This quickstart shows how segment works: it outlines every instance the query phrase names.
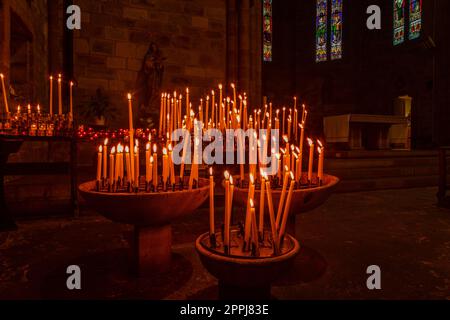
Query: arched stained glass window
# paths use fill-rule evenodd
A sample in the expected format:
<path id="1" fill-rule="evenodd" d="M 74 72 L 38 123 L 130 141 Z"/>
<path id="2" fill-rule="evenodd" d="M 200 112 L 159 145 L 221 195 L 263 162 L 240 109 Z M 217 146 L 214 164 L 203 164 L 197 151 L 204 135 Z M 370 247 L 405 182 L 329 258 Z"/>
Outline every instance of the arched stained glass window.
<path id="1" fill-rule="evenodd" d="M 334 60 L 342 58 L 342 30 L 343 22 L 342 11 L 343 3 L 342 5 L 343 0 L 332 0 L 331 17 L 331 60 Z"/>
<path id="2" fill-rule="evenodd" d="M 393 43 L 394 45 L 398 45 L 404 42 L 405 38 L 405 4 L 406 0 L 394 0 L 394 10 L 393 14 L 394 14 L 393 24 L 394 28 L 393 33 Z"/>
<path id="3" fill-rule="evenodd" d="M 409 13 L 409 39 L 412 40 L 420 37 L 421 30 L 422 24 L 422 0 L 410 0 Z"/>
<path id="4" fill-rule="evenodd" d="M 327 33 L 328 21 L 327 16 L 328 18 L 327 11 L 327 0 L 318 0 L 316 8 L 316 62 L 327 61 Z"/>
<path id="5" fill-rule="evenodd" d="M 272 61 L 272 36 L 273 32 L 272 19 L 272 0 L 263 0 L 263 59 L 266 63 Z"/>

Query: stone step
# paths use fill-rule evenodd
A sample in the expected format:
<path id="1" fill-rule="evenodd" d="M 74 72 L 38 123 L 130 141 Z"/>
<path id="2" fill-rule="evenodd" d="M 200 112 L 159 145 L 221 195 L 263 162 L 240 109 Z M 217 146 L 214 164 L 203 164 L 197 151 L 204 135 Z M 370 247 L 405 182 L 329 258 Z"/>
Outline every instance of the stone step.
<path id="1" fill-rule="evenodd" d="M 426 187 L 437 186 L 438 182 L 438 175 L 431 175 L 429 176 L 407 177 L 393 177 L 385 178 L 369 179 L 347 180 L 342 180 L 337 187 L 336 192 L 352 192 L 373 190 L 392 189 L 412 188 L 421 187 Z"/>

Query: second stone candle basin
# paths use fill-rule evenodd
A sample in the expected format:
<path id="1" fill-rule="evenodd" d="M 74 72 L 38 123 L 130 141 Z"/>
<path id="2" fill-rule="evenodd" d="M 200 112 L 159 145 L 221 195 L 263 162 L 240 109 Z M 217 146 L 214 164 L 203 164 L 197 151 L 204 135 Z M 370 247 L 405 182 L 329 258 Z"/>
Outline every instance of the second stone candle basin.
<path id="1" fill-rule="evenodd" d="M 271 283 L 290 270 L 300 249 L 299 241 L 286 233 L 280 255 L 276 256 L 272 256 L 272 249 L 263 248 L 260 257 L 242 256 L 237 255 L 238 247 L 242 242 L 238 234 L 238 230 L 233 230 L 231 236 L 233 243 L 241 243 L 234 246 L 231 251 L 231 255 L 224 255 L 220 240 L 217 248 L 211 248 L 209 240 L 209 233 L 206 233 L 197 238 L 195 246 L 204 267 L 214 276 L 219 280 L 219 298 L 227 300 L 251 300 L 270 299 Z M 222 238 L 220 232 L 216 234 L 218 239 Z"/>
<path id="2" fill-rule="evenodd" d="M 190 190 L 148 193 L 144 192 L 134 193 L 117 193 L 99 192 L 95 190 L 96 182 L 92 181 L 81 184 L 79 190 L 89 207 L 105 217 L 115 222 L 134 225 L 134 237 L 132 246 L 135 270 L 140 276 L 155 272 L 167 270 L 170 264 L 172 239 L 171 222 L 175 219 L 192 213 L 203 204 L 209 194 L 209 180 L 200 178 L 197 189 Z"/>
<path id="3" fill-rule="evenodd" d="M 316 208 L 323 204 L 330 196 L 339 182 L 339 178 L 334 176 L 325 174 L 322 185 L 321 186 L 303 187 L 300 189 L 295 189 L 293 192 L 291 207 L 291 212 L 297 214 L 307 212 Z M 248 191 L 248 187 L 244 188 L 235 187 L 233 202 L 242 207 L 247 207 Z M 272 193 L 274 209 L 276 213 L 279 204 L 281 193 L 281 189 L 273 189 Z M 255 190 L 255 206 L 258 210 L 261 190 Z M 303 180 L 306 180 L 306 172 L 303 175 Z M 267 207 L 267 197 L 265 200 L 265 204 Z M 285 202 L 287 197 L 287 188 Z M 316 179 L 314 175 L 313 180 Z"/>

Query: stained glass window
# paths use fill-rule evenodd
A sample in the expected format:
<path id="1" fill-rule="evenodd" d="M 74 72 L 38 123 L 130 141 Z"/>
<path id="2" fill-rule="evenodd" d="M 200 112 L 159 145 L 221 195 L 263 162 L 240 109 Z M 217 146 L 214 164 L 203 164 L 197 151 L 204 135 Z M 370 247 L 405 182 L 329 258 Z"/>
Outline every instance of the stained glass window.
<path id="1" fill-rule="evenodd" d="M 331 60 L 334 60 L 342 58 L 342 32 L 343 20 L 342 11 L 343 3 L 342 5 L 343 0 L 332 0 L 331 17 Z"/>
<path id="2" fill-rule="evenodd" d="M 393 44 L 396 45 L 403 43 L 405 39 L 405 4 L 406 0 L 394 0 L 394 13 L 393 11 L 394 16 L 393 23 L 394 21 L 393 40 Z"/>
<path id="3" fill-rule="evenodd" d="M 409 15 L 409 39 L 412 40 L 420 37 L 422 21 L 421 22 L 422 12 L 422 0 L 410 0 Z"/>
<path id="4" fill-rule="evenodd" d="M 272 61 L 272 35 L 273 31 L 272 20 L 272 0 L 263 0 L 263 59 L 266 63 Z"/>
<path id="5" fill-rule="evenodd" d="M 327 20 L 327 0 L 318 0 L 316 10 L 316 62 L 327 61 L 327 25 L 328 27 Z"/>

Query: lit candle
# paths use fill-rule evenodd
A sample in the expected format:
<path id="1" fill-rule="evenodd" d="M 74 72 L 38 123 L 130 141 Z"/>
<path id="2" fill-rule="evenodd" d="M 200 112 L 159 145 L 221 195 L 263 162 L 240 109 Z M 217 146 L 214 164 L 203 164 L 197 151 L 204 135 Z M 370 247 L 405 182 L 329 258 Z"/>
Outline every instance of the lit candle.
<path id="1" fill-rule="evenodd" d="M 153 146 L 153 158 L 154 162 L 153 167 L 153 183 L 155 191 L 157 190 L 158 182 L 158 164 L 157 151 L 157 147 L 156 142 Z"/>
<path id="2" fill-rule="evenodd" d="M 264 201 L 265 197 L 265 182 L 266 178 L 261 169 L 261 186 L 260 195 L 259 214 L 259 233 L 263 238 L 264 232 L 264 210 L 265 205 Z"/>
<path id="3" fill-rule="evenodd" d="M 249 242 L 250 238 L 251 226 L 251 219 L 250 204 L 250 200 L 254 198 L 255 182 L 253 174 L 250 174 L 250 182 L 248 194 L 247 204 L 246 213 L 245 223 L 244 244 L 244 249 L 249 247 L 250 243 Z"/>
<path id="4" fill-rule="evenodd" d="M 170 184 L 173 185 L 175 184 L 175 172 L 173 160 L 173 153 L 172 146 L 171 142 L 168 146 L 168 155 L 169 161 L 170 179 Z"/>
<path id="5" fill-rule="evenodd" d="M 324 148 L 320 140 L 318 140 L 318 151 L 319 155 L 318 168 L 318 176 L 319 184 L 321 184 L 323 179 L 323 171 L 324 161 L 324 157 L 325 151 L 324 153 Z"/>
<path id="6" fill-rule="evenodd" d="M 69 115 L 72 120 L 73 114 L 73 88 L 74 84 L 73 81 L 70 81 L 69 94 L 69 103 L 70 111 Z"/>
<path id="7" fill-rule="evenodd" d="M 287 221 L 289 215 L 292 198 L 295 182 L 293 173 L 292 172 L 290 173 L 291 181 L 289 191 L 286 204 L 284 211 L 281 225 L 279 235 L 278 243 L 280 248 L 282 244 L 282 240 L 285 232 Z"/>
<path id="8" fill-rule="evenodd" d="M 189 92 L 189 88 L 186 88 L 186 110 L 187 122 L 188 120 L 187 125 L 189 124 L 190 116 L 190 101 Z"/>
<path id="9" fill-rule="evenodd" d="M 131 171 L 131 167 L 130 152 L 129 152 L 130 150 L 128 146 L 126 146 L 125 149 L 126 157 L 125 157 L 127 169 L 127 176 L 128 182 L 132 183 L 131 182 L 132 176 Z"/>
<path id="10" fill-rule="evenodd" d="M 134 158 L 135 168 L 134 172 L 135 176 L 134 177 L 135 187 L 138 188 L 139 188 L 139 178 L 140 174 L 139 155 L 139 151 L 138 140 L 136 140 L 136 144 L 134 148 Z"/>
<path id="11" fill-rule="evenodd" d="M 163 148 L 163 174 L 162 172 L 163 180 L 163 186 L 165 190 L 166 186 L 166 185 L 169 173 L 169 165 L 168 160 L 167 149 L 165 148 Z"/>
<path id="12" fill-rule="evenodd" d="M 258 233 L 256 217 L 255 209 L 253 199 L 250 199 L 250 206 L 251 232 L 252 244 L 254 251 L 254 253 L 252 249 L 252 254 L 256 255 L 254 256 L 259 256 L 259 244 Z"/>
<path id="13" fill-rule="evenodd" d="M 149 141 L 146 145 L 145 159 L 146 167 L 146 182 L 147 184 L 150 183 L 152 174 L 151 161 L 150 157 L 151 157 L 150 151 L 150 147 L 151 145 Z"/>
<path id="14" fill-rule="evenodd" d="M 205 121 L 206 125 L 205 128 L 208 129 L 209 117 L 209 98 L 210 100 L 209 96 L 206 96 L 206 102 L 205 109 L 206 107 L 205 114 Z"/>
<path id="15" fill-rule="evenodd" d="M 62 115 L 62 76 L 60 73 L 58 76 L 58 114 L 61 115 Z"/>
<path id="16" fill-rule="evenodd" d="M 277 230 L 280 226 L 282 215 L 283 210 L 284 206 L 284 203 L 286 196 L 288 181 L 290 174 L 290 173 L 285 166 L 286 171 L 284 177 L 282 191 L 279 202 L 276 219 L 276 222 Z"/>
<path id="17" fill-rule="evenodd" d="M 108 139 L 107 137 L 104 141 L 103 150 L 103 178 L 106 183 L 106 181 L 108 172 L 107 171 L 107 157 L 108 151 L 107 153 L 108 147 L 107 148 L 108 143 Z"/>
<path id="18" fill-rule="evenodd" d="M 102 146 L 100 145 L 98 149 L 97 166 L 97 174 L 96 178 L 97 182 L 100 182 L 101 178 L 102 164 Z"/>
<path id="19" fill-rule="evenodd" d="M 311 183 L 312 183 L 313 164 L 314 158 L 314 141 L 309 138 L 308 137 L 308 141 L 310 148 L 309 155 L 308 172 L 308 182 Z"/>
<path id="20" fill-rule="evenodd" d="M 163 119 L 164 109 L 165 93 L 163 93 L 161 94 L 160 111 L 160 116 L 159 127 L 159 131 L 158 131 L 160 136 L 161 136 L 162 130 Z M 148 157 L 147 159 L 149 159 Z"/>
<path id="21" fill-rule="evenodd" d="M 212 126 L 214 127 L 216 126 L 215 122 L 216 124 L 215 117 L 215 93 L 213 89 L 211 92 L 212 103 L 211 101 L 211 112 Z"/>
<path id="22" fill-rule="evenodd" d="M 224 248 L 224 253 L 227 254 L 229 253 L 230 235 L 230 227 L 228 217 L 228 209 L 230 202 L 230 197 L 229 199 L 230 193 L 230 182 L 229 180 L 230 176 L 227 170 L 224 173 L 225 180 L 224 185 L 225 183 L 225 205 L 224 226 L 224 232 L 223 236 Z"/>
<path id="23" fill-rule="evenodd" d="M 114 145 L 111 149 L 109 163 L 109 183 L 112 188 L 112 184 L 113 186 L 115 176 L 114 175 L 114 166 L 115 149 Z"/>
<path id="24" fill-rule="evenodd" d="M 129 122 L 129 135 L 130 147 L 130 151 L 131 165 L 130 163 L 131 169 L 129 177 L 131 183 L 135 176 L 135 172 L 134 167 L 135 167 L 134 160 L 134 131 L 133 122 L 132 101 L 132 97 L 131 93 L 127 93 L 128 102 Z"/>
<path id="25" fill-rule="evenodd" d="M 122 151 L 120 143 L 119 143 L 117 147 L 117 150 L 115 164 L 115 170 L 114 181 L 118 181 L 120 176 L 120 156 Z"/>
<path id="26" fill-rule="evenodd" d="M 284 106 L 282 110 L 283 111 L 282 126 L 282 134 L 284 135 L 286 132 L 286 128 L 285 113 L 286 109 Z"/>
<path id="27" fill-rule="evenodd" d="M 279 250 L 278 249 L 278 235 L 275 218 L 274 214 L 273 201 L 271 188 L 270 183 L 270 181 L 266 181 L 266 187 L 267 193 L 266 191 L 267 196 L 269 212 L 270 221 L 271 227 L 272 239 L 274 247 L 274 254 L 278 254 Z"/>
<path id="28" fill-rule="evenodd" d="M 231 83 L 231 85 L 233 92 L 233 98 L 234 106 L 238 105 L 237 104 L 236 88 L 234 83 Z"/>
<path id="29" fill-rule="evenodd" d="M 2 87 L 3 96 L 5 108 L 5 113 L 9 113 L 9 108 L 7 94 L 6 87 L 5 89 L 4 74 L 2 73 L 0 73 L 0 76 Z"/>
<path id="30" fill-rule="evenodd" d="M 277 176 L 279 180 L 281 180 L 282 174 L 281 156 L 281 155 L 282 154 L 278 153 L 276 154 L 277 162 Z"/>
<path id="31" fill-rule="evenodd" d="M 50 86 L 49 90 L 50 88 L 49 105 L 49 111 L 50 115 L 53 114 L 53 76 L 50 76 Z"/>
<path id="32" fill-rule="evenodd" d="M 199 156 L 198 147 L 200 143 L 200 142 L 199 138 L 195 138 L 194 153 L 193 159 L 193 163 L 191 165 L 191 170 L 189 182 L 189 190 L 191 190 L 193 186 L 193 184 L 195 180 L 198 181 L 198 172 Z"/>
<path id="33" fill-rule="evenodd" d="M 210 192 L 209 197 L 210 225 L 210 236 L 214 236 L 215 232 L 215 224 L 214 217 L 215 219 L 214 212 L 214 184 L 213 171 L 212 166 L 209 170 L 210 178 L 209 176 L 210 184 Z"/>

